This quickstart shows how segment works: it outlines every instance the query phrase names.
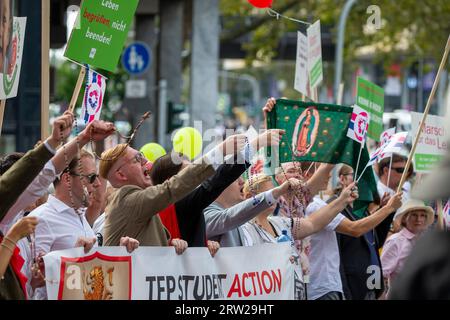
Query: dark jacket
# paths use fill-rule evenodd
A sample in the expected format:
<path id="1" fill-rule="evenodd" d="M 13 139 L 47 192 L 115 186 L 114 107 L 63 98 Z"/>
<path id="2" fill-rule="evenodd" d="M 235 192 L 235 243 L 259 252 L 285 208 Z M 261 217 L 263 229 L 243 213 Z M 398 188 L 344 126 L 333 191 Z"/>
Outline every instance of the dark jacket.
<path id="1" fill-rule="evenodd" d="M 367 268 L 371 265 L 370 245 L 365 235 L 357 238 L 343 234 L 337 233 L 337 238 L 340 254 L 340 272 L 345 298 L 349 300 L 363 300 L 369 291 L 367 284 L 368 278 L 376 274 Z M 392 221 L 393 213 L 373 230 L 377 260 L 380 267 L 377 280 L 380 285 L 375 291 L 377 298 L 384 292 L 384 283 L 382 274 L 381 263 L 379 255 L 379 250 L 384 243 Z M 358 217 L 354 215 L 350 206 L 347 206 L 341 213 L 347 218 L 352 221 L 358 220 Z"/>
<path id="2" fill-rule="evenodd" d="M 175 207 L 181 238 L 186 241 L 190 247 L 204 247 L 206 244 L 206 225 L 203 210 L 219 197 L 220 194 L 243 173 L 249 165 L 247 164 L 224 164 L 219 167 L 214 175 L 205 181 L 197 188 L 183 199 L 175 203 Z"/>
<path id="3" fill-rule="evenodd" d="M 28 152 L 0 177 L 0 222 L 11 207 L 22 193 L 39 173 L 47 162 L 54 155 L 42 144 L 35 149 Z M 10 265 L 9 265 L 4 275 L 4 279 L 0 281 L 0 300 L 10 299 L 13 300 L 21 300 L 26 299 L 20 283 Z"/>

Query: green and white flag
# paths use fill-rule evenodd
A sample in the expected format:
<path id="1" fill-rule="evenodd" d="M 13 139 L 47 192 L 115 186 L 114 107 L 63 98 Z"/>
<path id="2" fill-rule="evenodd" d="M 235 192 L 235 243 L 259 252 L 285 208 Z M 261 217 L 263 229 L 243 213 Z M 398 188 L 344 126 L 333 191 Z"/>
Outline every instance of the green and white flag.
<path id="1" fill-rule="evenodd" d="M 295 161 L 304 161 L 334 163 L 344 163 L 356 168 L 361 145 L 347 136 L 347 132 L 353 109 L 346 106 L 278 99 L 275 108 L 268 114 L 267 129 L 275 128 L 287 130 L 279 146 L 279 159 L 280 163 Z M 359 198 L 354 207 L 357 210 L 367 206 L 370 202 L 374 201 L 374 196 L 378 196 L 373 169 L 366 170 L 358 184 L 359 192 Z M 355 176 L 360 175 L 369 159 L 367 148 L 363 148 L 358 172 Z M 269 148 L 269 157 L 272 152 Z"/>

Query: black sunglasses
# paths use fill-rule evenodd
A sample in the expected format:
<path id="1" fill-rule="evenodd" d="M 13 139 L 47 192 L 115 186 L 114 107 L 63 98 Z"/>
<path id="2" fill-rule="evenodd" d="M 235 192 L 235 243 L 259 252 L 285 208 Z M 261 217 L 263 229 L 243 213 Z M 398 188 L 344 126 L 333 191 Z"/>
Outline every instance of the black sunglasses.
<path id="1" fill-rule="evenodd" d="M 92 185 L 99 176 L 98 174 L 94 173 L 87 175 L 80 174 L 72 172 L 69 172 L 70 175 L 82 177 L 87 178 L 88 182 Z"/>
<path id="2" fill-rule="evenodd" d="M 391 168 L 391 169 L 396 171 L 398 173 L 403 173 L 405 171 L 405 167 L 401 167 L 397 168 Z"/>

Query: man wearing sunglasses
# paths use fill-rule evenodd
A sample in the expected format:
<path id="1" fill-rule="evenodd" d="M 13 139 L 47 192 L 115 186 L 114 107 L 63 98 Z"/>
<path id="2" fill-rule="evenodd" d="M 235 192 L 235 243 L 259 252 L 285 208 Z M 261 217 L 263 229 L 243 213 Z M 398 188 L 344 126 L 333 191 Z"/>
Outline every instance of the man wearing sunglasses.
<path id="1" fill-rule="evenodd" d="M 386 204 L 390 196 L 395 194 L 406 166 L 407 158 L 401 155 L 393 153 L 392 158 L 392 164 L 389 178 L 389 172 L 390 158 L 388 157 L 381 160 L 378 164 L 378 172 L 379 180 L 377 184 L 377 187 L 379 195 L 382 200 L 382 205 Z M 402 188 L 402 193 L 403 191 L 402 202 L 405 203 L 409 198 L 409 189 L 407 188 L 408 184 Z M 409 178 L 412 174 L 412 167 L 411 165 L 407 178 Z M 387 184 L 389 179 L 389 185 Z"/>

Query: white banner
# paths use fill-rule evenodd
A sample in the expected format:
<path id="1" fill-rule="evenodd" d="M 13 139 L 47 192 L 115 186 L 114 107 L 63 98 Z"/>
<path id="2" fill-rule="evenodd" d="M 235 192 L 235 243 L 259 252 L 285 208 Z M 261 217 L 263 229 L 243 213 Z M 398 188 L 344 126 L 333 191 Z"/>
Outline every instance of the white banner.
<path id="1" fill-rule="evenodd" d="M 323 79 L 321 42 L 320 19 L 307 28 L 308 48 L 308 70 L 309 74 L 310 88 L 313 89 L 317 87 L 321 83 Z"/>
<path id="2" fill-rule="evenodd" d="M 439 163 L 446 152 L 447 148 L 446 129 L 445 118 L 443 117 L 428 115 L 420 136 L 414 156 L 414 167 L 416 172 L 429 173 Z M 422 113 L 411 112 L 412 137 L 415 137 L 418 131 L 419 126 L 423 116 Z"/>
<path id="3" fill-rule="evenodd" d="M 281 243 L 250 247 L 221 248 L 213 259 L 206 248 L 189 248 L 181 255 L 177 255 L 173 247 L 140 247 L 131 254 L 127 253 L 124 247 L 101 247 L 85 255 L 82 248 L 77 248 L 52 252 L 44 256 L 47 282 L 48 299 L 99 300 L 119 299 L 146 300 L 187 300 L 240 299 L 269 300 L 278 299 L 289 300 L 294 299 L 295 282 L 294 266 L 290 261 L 291 249 L 289 244 Z"/>
<path id="4" fill-rule="evenodd" d="M 298 31 L 297 34 L 297 48 L 296 63 L 295 74 L 294 89 L 298 91 L 306 96 L 309 96 L 308 65 L 308 40 L 307 36 L 302 33 Z"/>
<path id="5" fill-rule="evenodd" d="M 7 46 L 3 50 L 0 56 L 0 75 L 1 79 L 0 92 L 0 99 L 12 98 L 17 96 L 18 86 L 20 75 L 24 42 L 26 23 L 27 17 L 13 17 L 12 30 L 8 29 L 12 36 L 7 40 L 8 42 Z M 2 36 L 5 37 L 5 31 Z"/>

